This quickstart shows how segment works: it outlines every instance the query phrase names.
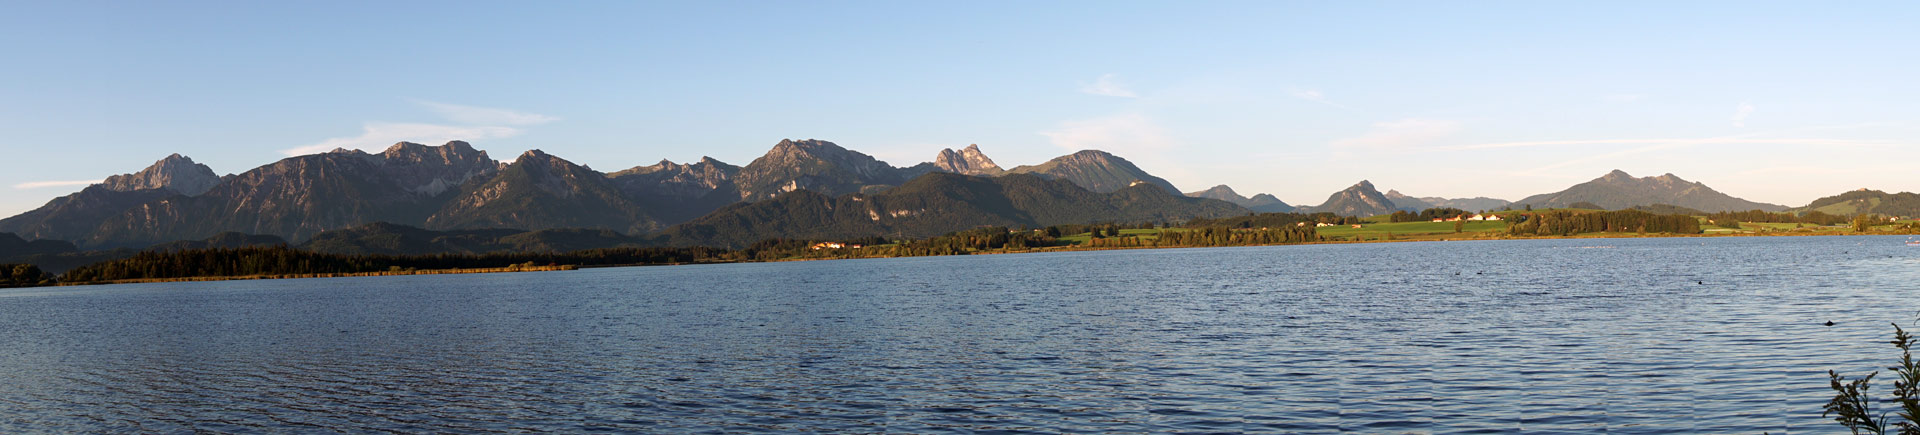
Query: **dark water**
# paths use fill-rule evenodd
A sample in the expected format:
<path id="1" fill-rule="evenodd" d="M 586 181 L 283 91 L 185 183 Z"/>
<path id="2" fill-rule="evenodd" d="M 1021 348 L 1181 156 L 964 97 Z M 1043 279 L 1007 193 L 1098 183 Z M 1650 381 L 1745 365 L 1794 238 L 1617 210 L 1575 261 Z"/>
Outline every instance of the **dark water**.
<path id="1" fill-rule="evenodd" d="M 1827 368 L 1859 373 L 1892 363 L 1889 321 L 1909 321 L 1920 306 L 1920 251 L 1894 238 L 1822 237 L 1459 242 L 1100 252 L 616 269 L 561 272 L 168 284 L 21 290 L 0 293 L 0 432 L 599 431 L 668 432 L 1057 432 L 1662 433 L 1840 433 L 1842 428 L 1819 417 Z"/>

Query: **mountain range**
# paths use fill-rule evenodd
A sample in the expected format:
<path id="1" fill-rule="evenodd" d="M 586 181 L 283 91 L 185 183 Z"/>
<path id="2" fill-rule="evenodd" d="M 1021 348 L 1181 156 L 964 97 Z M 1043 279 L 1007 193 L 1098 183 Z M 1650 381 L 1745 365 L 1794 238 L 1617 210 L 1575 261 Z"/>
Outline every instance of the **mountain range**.
<path id="1" fill-rule="evenodd" d="M 839 225 L 861 231 L 878 230 L 925 236 L 991 224 L 1036 226 L 1130 219 L 1172 220 L 1248 212 L 1232 204 L 1180 196 L 1172 185 L 1124 159 L 1101 151 L 1082 151 L 1038 165 L 1003 170 L 976 146 L 938 152 L 933 161 L 900 168 L 824 140 L 782 140 L 764 155 L 741 167 L 708 157 L 687 165 L 667 161 L 606 174 L 535 149 L 503 163 L 459 140 L 436 146 L 401 142 L 379 153 L 340 149 L 324 153 L 291 157 L 235 175 L 222 176 L 182 155 L 172 155 L 139 172 L 114 177 L 17 216 L 0 220 L 0 230 L 27 239 L 65 240 L 88 249 L 139 248 L 183 240 L 199 240 L 229 232 L 303 242 L 324 232 L 382 222 L 430 231 L 505 229 L 524 231 L 575 229 L 630 235 L 662 234 L 654 240 L 730 243 L 743 239 L 827 233 L 794 225 L 746 224 L 729 228 L 760 233 L 701 236 L 673 226 L 699 220 L 710 228 L 726 216 L 708 216 L 731 206 L 730 213 L 755 213 L 753 205 L 804 193 L 775 207 L 805 200 L 922 204 L 944 212 L 908 216 L 889 209 L 887 218 Z M 931 174 L 995 177 L 1001 197 L 931 198 L 945 193 L 938 188 L 892 191 Z M 792 220 L 790 216 L 766 215 L 763 220 Z M 957 183 L 943 176 L 927 183 Z M 1132 187 L 1150 185 L 1151 194 Z"/>
<path id="2" fill-rule="evenodd" d="M 117 175 L 19 215 L 0 220 L 0 231 L 20 241 L 0 240 L 0 247 L 39 256 L 82 249 L 210 247 L 286 243 L 337 253 L 480 252 L 662 244 L 740 246 L 769 238 L 925 237 L 982 226 L 1030 227 L 1099 222 L 1156 222 L 1263 212 L 1331 213 L 1344 216 L 1369 216 L 1445 206 L 1471 211 L 1524 207 L 1551 208 L 1583 203 L 1610 209 L 1656 206 L 1705 212 L 1788 209 L 1783 206 L 1742 200 L 1670 174 L 1638 178 L 1617 170 L 1591 181 L 1513 202 L 1490 198 L 1416 197 L 1361 181 L 1312 206 L 1292 206 L 1265 192 L 1247 198 L 1225 184 L 1187 194 L 1122 157 L 1095 150 L 1080 151 L 1038 164 L 1004 169 L 975 146 L 938 151 L 931 161 L 900 168 L 828 141 L 787 139 L 742 167 L 708 157 L 689 163 L 661 162 L 606 173 L 533 149 L 503 163 L 459 140 L 436 146 L 402 142 L 377 153 L 343 149 L 285 159 L 225 177 L 177 153 L 135 173 Z M 1920 214 L 1920 195 L 1863 190 L 1821 199 L 1796 211 L 1819 210 L 1830 213 Z"/>

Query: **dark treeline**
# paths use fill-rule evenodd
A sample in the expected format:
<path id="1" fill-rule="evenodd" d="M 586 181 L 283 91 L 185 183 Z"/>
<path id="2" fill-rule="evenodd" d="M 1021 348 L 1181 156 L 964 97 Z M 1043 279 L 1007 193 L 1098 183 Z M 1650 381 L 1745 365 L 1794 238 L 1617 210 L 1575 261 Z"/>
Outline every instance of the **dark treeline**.
<path id="1" fill-rule="evenodd" d="M 1698 219 L 1682 215 L 1659 215 L 1637 210 L 1582 212 L 1563 210 L 1509 215 L 1509 233 L 1516 235 L 1562 236 L 1584 233 L 1609 232 L 1696 234 L 1701 232 Z"/>
<path id="2" fill-rule="evenodd" d="M 1849 223 L 1849 218 L 1816 211 L 1810 211 L 1802 215 L 1784 212 L 1778 213 L 1761 210 L 1749 210 L 1751 211 L 1721 212 L 1706 214 L 1707 219 L 1723 225 L 1730 222 L 1769 223 L 1797 223 L 1819 225 L 1835 225 Z"/>
<path id="3" fill-rule="evenodd" d="M 1219 226 L 1180 231 L 1164 231 L 1150 244 L 1154 246 L 1193 246 L 1200 247 L 1287 244 L 1319 241 L 1316 228 L 1311 225 L 1290 225 L 1257 229 L 1235 229 Z"/>
<path id="4" fill-rule="evenodd" d="M 52 277 L 46 274 L 35 265 L 27 264 L 0 264 L 0 288 L 19 287 L 26 287 L 53 284 Z"/>
<path id="5" fill-rule="evenodd" d="M 733 261 L 754 251 L 732 251 L 709 248 L 611 248 L 562 253 L 530 253 L 448 254 L 414 256 L 325 254 L 279 246 L 264 247 L 192 249 L 169 252 L 143 252 L 128 258 L 103 262 L 73 269 L 59 276 L 61 282 L 78 283 L 138 279 L 155 279 L 192 277 L 361 273 L 404 270 L 427 270 L 477 268 L 498 268 L 524 264 L 596 266 L 662 264 Z"/>
<path id="6" fill-rule="evenodd" d="M 1314 224 L 1323 223 L 1341 225 L 1360 224 L 1364 222 L 1359 218 L 1341 216 L 1326 212 L 1308 214 L 1298 213 L 1267 213 L 1209 219 L 1199 218 L 1188 221 L 1183 226 L 1187 228 L 1198 228 L 1221 227 L 1245 229 L 1258 228 L 1274 228 L 1286 226 L 1296 226 L 1300 223 Z"/>
<path id="7" fill-rule="evenodd" d="M 1444 207 L 1442 208 L 1429 208 L 1418 213 L 1414 213 L 1403 210 L 1396 211 L 1389 215 L 1390 222 L 1398 223 L 1403 222 L 1414 222 L 1431 221 L 1434 219 L 1450 219 L 1458 217 L 1472 216 L 1472 213 L 1456 208 Z"/>

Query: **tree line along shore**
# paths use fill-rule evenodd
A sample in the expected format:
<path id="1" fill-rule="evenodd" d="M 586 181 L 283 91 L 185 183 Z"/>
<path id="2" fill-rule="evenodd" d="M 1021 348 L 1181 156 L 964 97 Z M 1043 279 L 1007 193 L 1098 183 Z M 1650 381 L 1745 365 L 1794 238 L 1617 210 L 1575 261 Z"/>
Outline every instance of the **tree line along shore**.
<path id="1" fill-rule="evenodd" d="M 1052 226 L 1028 229 L 985 227 L 927 238 L 904 240 L 877 236 L 837 240 L 771 239 L 738 248 L 688 247 L 620 247 L 561 252 L 500 252 L 480 254 L 362 255 L 313 252 L 283 245 L 148 251 L 78 267 L 56 275 L 29 264 L 0 264 L 0 287 L 16 287 L 242 279 L 263 279 L 570 270 L 583 267 L 596 267 L 960 255 L 1110 249 L 1250 246 L 1327 243 L 1599 237 L 1655 237 L 1920 234 L 1920 221 L 1892 219 L 1877 215 L 1838 216 L 1814 212 L 1800 214 L 1757 211 L 1698 215 L 1662 214 L 1641 210 L 1556 209 L 1471 213 L 1460 210 L 1435 208 L 1418 213 L 1402 212 L 1366 218 L 1343 217 L 1327 213 L 1268 213 L 1209 219 L 1194 219 L 1176 224 L 1142 222 Z"/>

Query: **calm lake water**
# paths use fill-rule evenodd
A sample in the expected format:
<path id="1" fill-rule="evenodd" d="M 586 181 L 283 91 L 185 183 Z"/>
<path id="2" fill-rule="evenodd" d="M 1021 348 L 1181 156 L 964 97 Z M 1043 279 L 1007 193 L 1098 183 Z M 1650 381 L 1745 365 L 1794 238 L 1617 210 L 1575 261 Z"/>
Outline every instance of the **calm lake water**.
<path id="1" fill-rule="evenodd" d="M 605 431 L 664 432 L 1054 432 L 1503 433 L 1841 433 L 1844 429 L 1820 417 L 1828 368 L 1859 374 L 1893 363 L 1889 321 L 1909 322 L 1920 305 L 1920 250 L 1888 237 L 1820 237 L 1452 242 L 1124 251 L 581 270 L 564 272 L 154 284 L 0 291 L 0 432 Z"/>

